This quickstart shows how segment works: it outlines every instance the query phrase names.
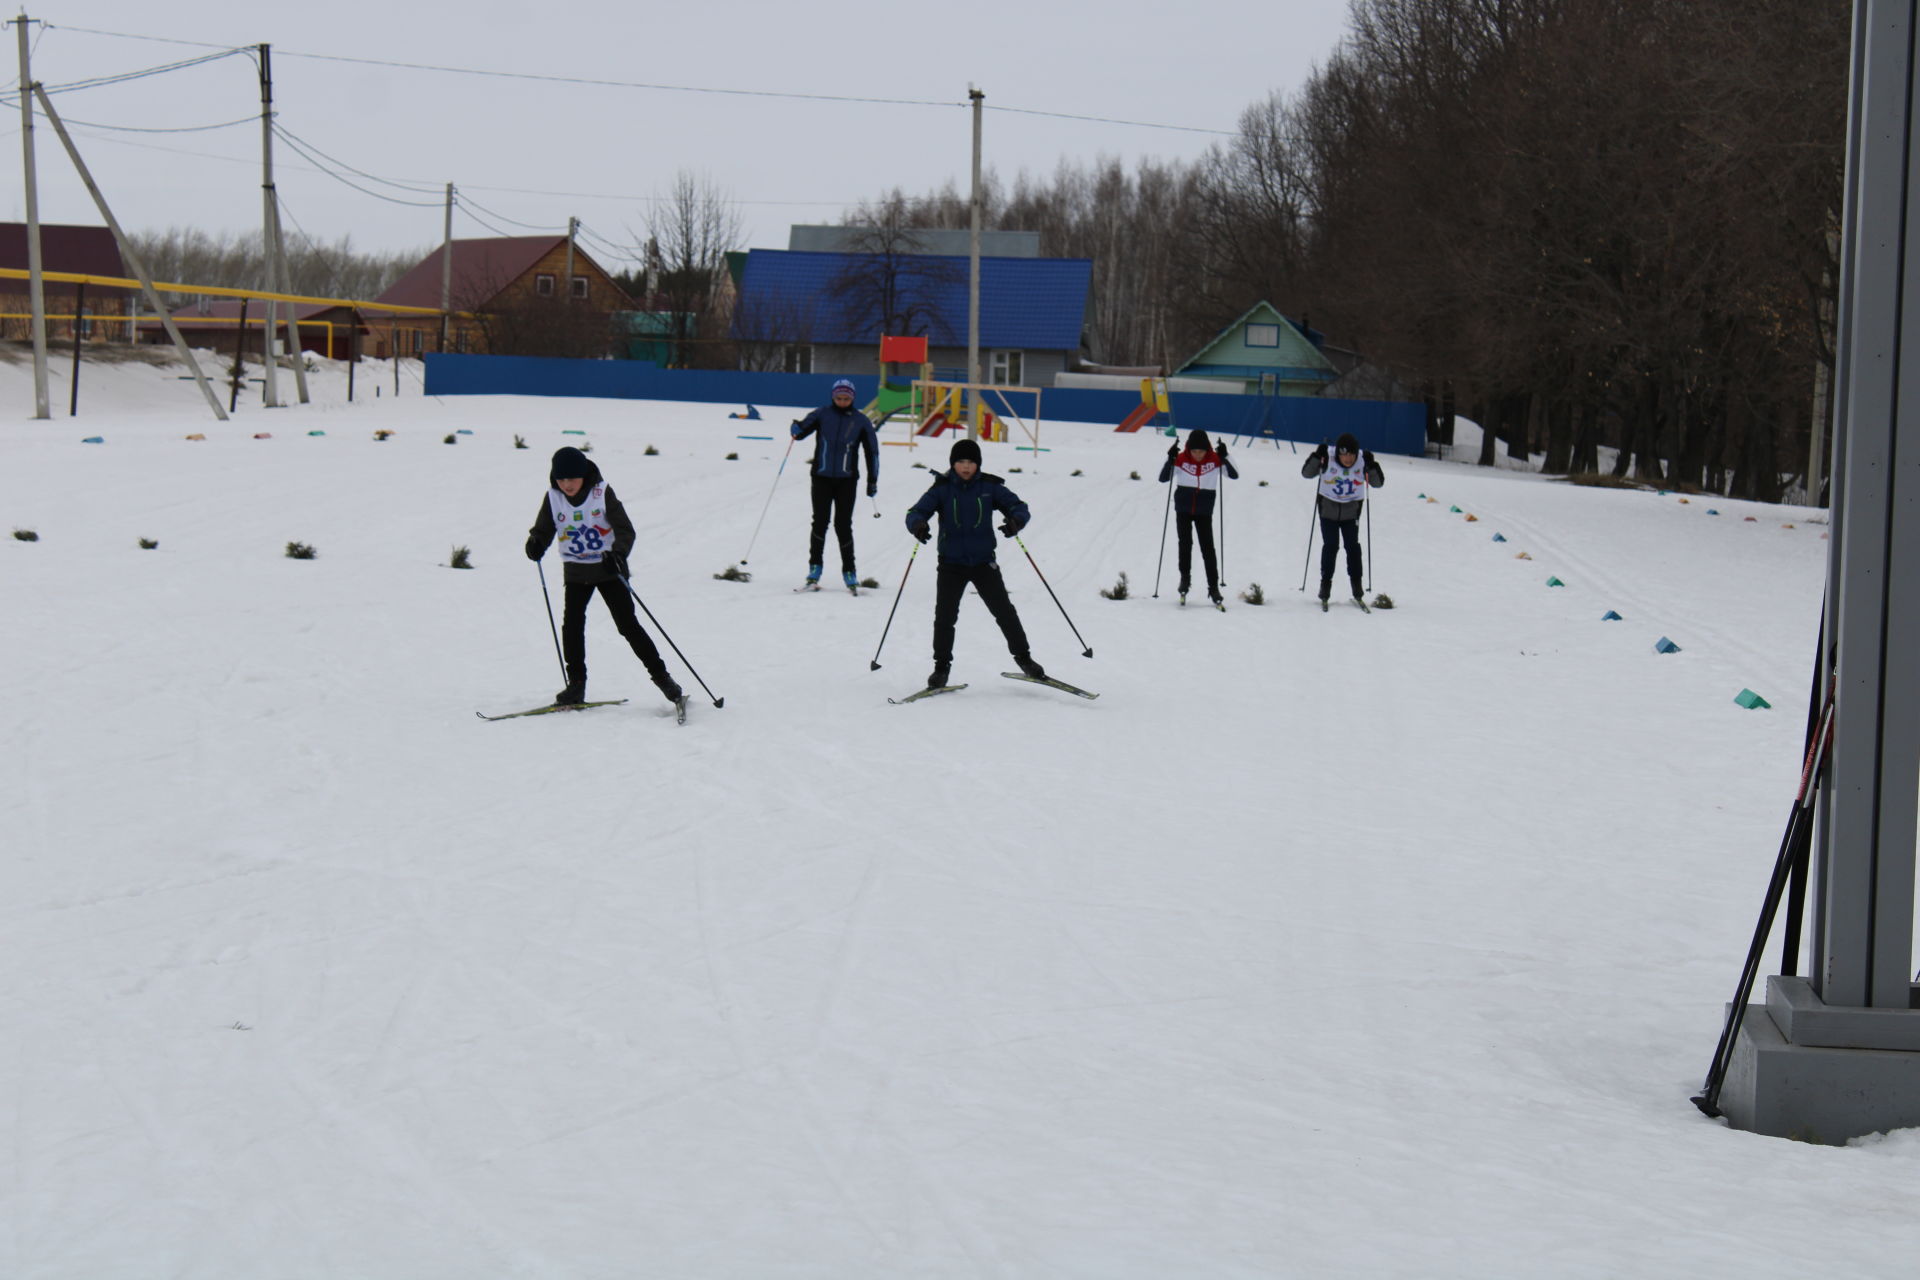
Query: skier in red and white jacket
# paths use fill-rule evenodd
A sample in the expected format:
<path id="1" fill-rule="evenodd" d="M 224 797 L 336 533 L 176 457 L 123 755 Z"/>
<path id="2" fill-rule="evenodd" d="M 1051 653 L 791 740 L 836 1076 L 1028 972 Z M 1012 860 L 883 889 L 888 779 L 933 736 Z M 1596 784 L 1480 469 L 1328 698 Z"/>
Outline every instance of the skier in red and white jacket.
<path id="1" fill-rule="evenodd" d="M 1212 521 L 1223 473 L 1226 478 L 1238 479 L 1238 472 L 1227 458 L 1224 443 L 1216 449 L 1202 429 L 1189 434 L 1184 452 L 1178 445 L 1169 446 L 1167 461 L 1158 477 L 1162 483 L 1173 482 L 1172 505 L 1176 521 L 1180 578 L 1178 590 L 1183 605 L 1191 585 L 1191 555 L 1194 536 L 1198 532 L 1207 583 L 1208 597 L 1217 606 L 1222 606 Z"/>

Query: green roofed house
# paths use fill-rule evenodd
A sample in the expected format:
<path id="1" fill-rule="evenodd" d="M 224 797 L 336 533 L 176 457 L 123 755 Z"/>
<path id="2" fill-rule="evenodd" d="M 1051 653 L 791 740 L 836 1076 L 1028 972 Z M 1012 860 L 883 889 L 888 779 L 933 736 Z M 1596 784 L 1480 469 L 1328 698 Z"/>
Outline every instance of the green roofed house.
<path id="1" fill-rule="evenodd" d="M 1183 379 L 1205 378 L 1219 380 L 1222 393 L 1316 396 L 1341 373 L 1313 340 L 1269 303 L 1261 301 L 1232 323 L 1173 375 Z"/>

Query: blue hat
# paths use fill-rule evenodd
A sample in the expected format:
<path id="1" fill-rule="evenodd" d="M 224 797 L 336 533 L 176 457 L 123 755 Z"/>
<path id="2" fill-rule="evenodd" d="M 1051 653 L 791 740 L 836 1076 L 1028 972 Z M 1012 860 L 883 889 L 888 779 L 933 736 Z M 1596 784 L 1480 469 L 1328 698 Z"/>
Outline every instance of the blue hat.
<path id="1" fill-rule="evenodd" d="M 832 389 L 832 394 L 838 394 L 842 389 L 846 390 L 849 394 L 855 393 L 855 388 L 850 379 L 842 378 L 834 382 Z"/>

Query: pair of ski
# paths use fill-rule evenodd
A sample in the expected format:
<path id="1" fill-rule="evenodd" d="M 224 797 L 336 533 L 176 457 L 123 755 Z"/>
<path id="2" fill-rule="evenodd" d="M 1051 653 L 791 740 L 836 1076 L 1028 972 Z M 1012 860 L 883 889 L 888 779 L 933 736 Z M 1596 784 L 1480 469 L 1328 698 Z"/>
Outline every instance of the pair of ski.
<path id="1" fill-rule="evenodd" d="M 1226 608 L 1223 602 L 1216 600 L 1211 602 L 1214 608 L 1221 612 L 1225 612 Z M 1185 593 L 1179 596 L 1178 602 L 1181 607 L 1185 607 L 1187 602 Z"/>
<path id="2" fill-rule="evenodd" d="M 1360 597 L 1356 596 L 1351 598 L 1352 603 L 1364 612 L 1371 613 L 1373 609 Z M 1328 599 L 1322 598 L 1317 601 L 1323 613 L 1330 612 L 1330 604 Z"/>
<path id="3" fill-rule="evenodd" d="M 821 590 L 821 584 L 817 581 L 810 581 L 792 590 L 796 593 L 807 592 L 817 592 Z M 847 589 L 851 595 L 858 597 L 860 592 L 857 586 L 848 586 Z"/>
<path id="4" fill-rule="evenodd" d="M 1018 672 L 1002 672 L 1003 678 L 1044 685 L 1090 700 L 1095 699 L 1100 695 L 1051 677 L 1035 677 Z M 892 705 L 902 705 L 939 695 L 961 691 L 967 688 L 967 684 L 928 687 L 902 698 L 887 700 Z"/>
<path id="5" fill-rule="evenodd" d="M 556 713 L 582 711 L 598 707 L 623 705 L 627 699 L 593 701 L 570 704 L 552 704 L 526 710 L 490 716 L 477 711 L 475 716 L 487 721 L 495 721 Z M 686 724 L 689 695 L 683 694 L 674 701 L 676 723 L 681 726 Z"/>

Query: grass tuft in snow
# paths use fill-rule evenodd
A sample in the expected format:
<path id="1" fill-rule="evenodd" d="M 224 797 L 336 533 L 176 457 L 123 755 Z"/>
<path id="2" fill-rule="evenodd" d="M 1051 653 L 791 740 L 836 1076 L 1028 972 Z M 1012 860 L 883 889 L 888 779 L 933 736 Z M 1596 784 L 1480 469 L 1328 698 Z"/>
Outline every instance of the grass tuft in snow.
<path id="1" fill-rule="evenodd" d="M 16 528 L 13 532 L 13 536 L 16 540 L 26 542 L 33 542 L 39 540 L 39 535 L 34 530 Z"/>
<path id="2" fill-rule="evenodd" d="M 528 447 L 523 437 L 516 433 L 513 438 L 514 442 L 513 448 L 517 449 L 527 449 Z"/>
<path id="3" fill-rule="evenodd" d="M 155 549 L 159 544 L 156 540 L 143 537 L 138 540 L 138 545 L 143 549 Z"/>
<path id="4" fill-rule="evenodd" d="M 377 429 L 374 433 L 373 438 L 377 441 L 384 441 L 390 438 L 395 432 L 390 429 Z"/>
<path id="5" fill-rule="evenodd" d="M 878 581 L 871 577 L 869 577 L 861 580 L 859 584 L 862 588 L 869 589 L 878 589 L 880 585 Z"/>
<path id="6" fill-rule="evenodd" d="M 643 451 L 643 456 L 658 456 L 661 452 L 653 445 L 649 443 Z"/>
<path id="7" fill-rule="evenodd" d="M 1264 605 L 1267 601 L 1260 583 L 1254 582 L 1244 591 L 1240 593 L 1239 598 L 1247 604 L 1257 606 Z"/>
<path id="8" fill-rule="evenodd" d="M 1263 479 L 1258 482 L 1258 487 L 1269 487 L 1269 481 Z"/>
<path id="9" fill-rule="evenodd" d="M 747 583 L 751 581 L 751 573 L 743 571 L 736 565 L 729 565 L 723 572 L 713 574 L 712 577 L 717 580 Z"/>
<path id="10" fill-rule="evenodd" d="M 449 445 L 457 444 L 457 436 L 453 433 L 449 433 L 443 438 L 443 443 Z"/>
<path id="11" fill-rule="evenodd" d="M 317 549 L 311 545 L 296 541 L 290 541 L 286 544 L 285 557 L 301 560 L 310 560 L 317 557 Z"/>
<path id="12" fill-rule="evenodd" d="M 470 548 L 464 545 L 452 547 L 450 554 L 449 567 L 455 569 L 469 569 L 473 568 L 470 558 Z"/>
<path id="13" fill-rule="evenodd" d="M 1134 481 L 1139 481 L 1142 477 L 1138 471 L 1131 471 L 1129 478 Z"/>
<path id="14" fill-rule="evenodd" d="M 1103 598 L 1111 600 L 1124 600 L 1130 598 L 1128 575 L 1123 570 L 1112 588 L 1101 589 L 1100 594 Z"/>
<path id="15" fill-rule="evenodd" d="M 731 452 L 726 455 L 725 460 L 731 461 L 738 460 L 739 456 L 737 452 Z"/>

